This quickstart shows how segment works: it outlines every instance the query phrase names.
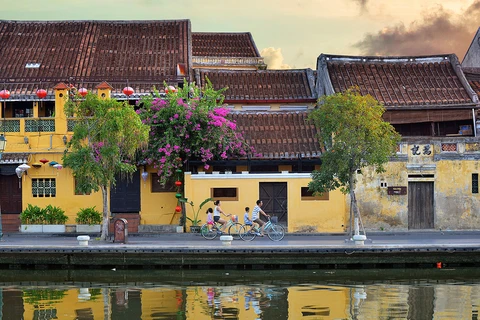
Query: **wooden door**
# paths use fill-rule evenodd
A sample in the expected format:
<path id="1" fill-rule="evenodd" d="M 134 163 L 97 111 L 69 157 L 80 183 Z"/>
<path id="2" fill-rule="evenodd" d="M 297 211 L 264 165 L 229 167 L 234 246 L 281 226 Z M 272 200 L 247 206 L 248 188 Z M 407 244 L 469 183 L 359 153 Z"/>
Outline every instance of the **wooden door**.
<path id="1" fill-rule="evenodd" d="M 408 182 L 408 229 L 434 229 L 434 182 Z"/>
<path id="2" fill-rule="evenodd" d="M 133 174 L 132 179 L 123 179 L 117 175 L 116 180 L 117 178 L 116 186 L 111 188 L 110 199 L 110 208 L 112 213 L 139 213 L 141 209 L 140 206 L 140 174 L 138 170 Z"/>
<path id="3" fill-rule="evenodd" d="M 260 192 L 259 199 L 263 201 L 263 205 L 262 208 L 264 212 L 272 216 L 278 216 L 278 223 L 288 227 L 288 214 L 287 207 L 288 209 L 287 194 L 287 182 L 260 182 Z"/>
<path id="4" fill-rule="evenodd" d="M 22 210 L 22 187 L 21 180 L 15 175 L 0 175 L 0 203 L 2 214 L 20 214 Z"/>

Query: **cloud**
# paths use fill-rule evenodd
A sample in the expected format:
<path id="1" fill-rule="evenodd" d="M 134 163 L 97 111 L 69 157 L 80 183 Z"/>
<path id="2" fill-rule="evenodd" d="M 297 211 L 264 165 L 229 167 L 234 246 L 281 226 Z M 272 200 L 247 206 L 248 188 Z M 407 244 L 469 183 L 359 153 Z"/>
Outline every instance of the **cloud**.
<path id="1" fill-rule="evenodd" d="M 435 8 L 423 13 L 423 18 L 419 21 L 415 21 L 406 27 L 402 22 L 394 26 L 386 27 L 375 34 L 367 34 L 364 39 L 354 44 L 353 47 L 360 49 L 363 55 L 421 55 L 451 53 L 456 53 L 461 60 L 469 46 L 476 31 L 480 24 L 480 0 L 475 0 L 469 7 L 462 12 L 456 14 L 446 10 L 440 5 Z"/>
<path id="2" fill-rule="evenodd" d="M 284 63 L 284 59 L 281 48 L 276 49 L 272 47 L 270 47 L 261 50 L 260 54 L 264 59 L 264 60 L 268 67 L 268 69 L 292 69 L 289 65 Z"/>

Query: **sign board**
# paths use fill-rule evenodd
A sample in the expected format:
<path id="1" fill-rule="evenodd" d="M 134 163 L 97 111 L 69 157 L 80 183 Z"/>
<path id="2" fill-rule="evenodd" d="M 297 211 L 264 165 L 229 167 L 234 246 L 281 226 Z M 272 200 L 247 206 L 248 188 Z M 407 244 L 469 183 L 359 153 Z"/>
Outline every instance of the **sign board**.
<path id="1" fill-rule="evenodd" d="M 407 193 L 407 187 L 405 186 L 390 186 L 392 187 L 387 187 L 387 194 L 390 195 L 406 195 Z"/>

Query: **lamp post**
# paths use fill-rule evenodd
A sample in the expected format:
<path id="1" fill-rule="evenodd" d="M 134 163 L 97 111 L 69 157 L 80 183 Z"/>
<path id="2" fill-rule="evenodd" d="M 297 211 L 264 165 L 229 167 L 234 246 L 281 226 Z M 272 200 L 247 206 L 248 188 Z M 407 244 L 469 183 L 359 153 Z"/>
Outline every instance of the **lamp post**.
<path id="1" fill-rule="evenodd" d="M 0 137 L 0 160 L 2 159 L 2 155 L 6 147 L 6 143 L 7 141 L 5 137 L 5 135 L 1 134 Z M 0 205 L 0 240 L 2 240 L 3 236 L 2 217 L 2 213 L 1 202 Z M 3 125 L 5 125 L 4 122 Z"/>

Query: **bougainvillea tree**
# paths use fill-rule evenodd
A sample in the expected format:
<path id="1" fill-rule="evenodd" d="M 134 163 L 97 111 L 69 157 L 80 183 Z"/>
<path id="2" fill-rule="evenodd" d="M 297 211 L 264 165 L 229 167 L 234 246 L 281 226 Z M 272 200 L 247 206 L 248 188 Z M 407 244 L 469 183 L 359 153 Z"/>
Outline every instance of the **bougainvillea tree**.
<path id="1" fill-rule="evenodd" d="M 247 145 L 241 133 L 237 130 L 235 122 L 228 119 L 229 109 L 223 105 L 223 90 L 216 91 L 208 81 L 204 88 L 199 88 L 193 83 L 185 82 L 183 88 L 176 88 L 172 86 L 166 86 L 165 93 L 156 91 L 153 95 L 142 98 L 139 102 L 140 107 L 137 111 L 141 118 L 143 123 L 151 127 L 148 149 L 143 150 L 143 156 L 146 164 L 153 166 L 157 171 L 160 183 L 164 184 L 172 178 L 177 170 L 182 168 L 186 161 L 193 159 L 203 161 L 205 170 L 209 168 L 209 161 L 226 159 L 232 156 L 244 157 L 249 153 L 254 152 L 253 148 Z"/>
<path id="2" fill-rule="evenodd" d="M 138 150 L 147 145 L 149 128 L 141 122 L 133 107 L 124 102 L 120 102 L 113 99 L 101 99 L 93 94 L 89 94 L 83 99 L 68 100 L 65 106 L 65 115 L 76 117 L 73 135 L 67 146 L 63 159 L 63 163 L 66 168 L 71 168 L 76 181 L 76 191 L 84 193 L 101 190 L 103 201 L 103 219 L 101 239 L 105 240 L 108 235 L 108 223 L 110 214 L 108 208 L 108 188 L 116 185 L 116 175 L 128 176 L 137 170 L 135 157 Z"/>

